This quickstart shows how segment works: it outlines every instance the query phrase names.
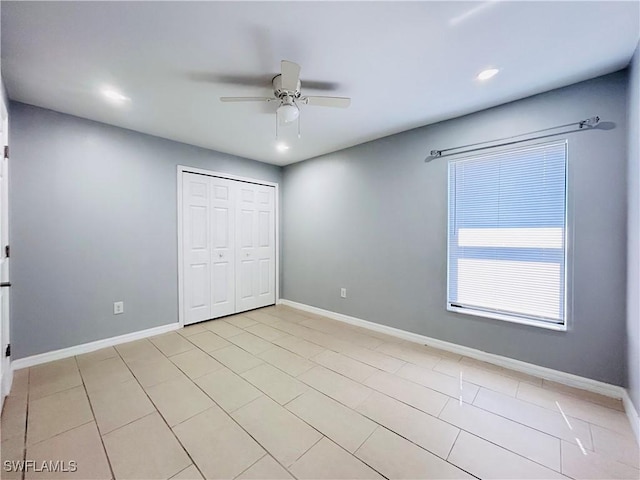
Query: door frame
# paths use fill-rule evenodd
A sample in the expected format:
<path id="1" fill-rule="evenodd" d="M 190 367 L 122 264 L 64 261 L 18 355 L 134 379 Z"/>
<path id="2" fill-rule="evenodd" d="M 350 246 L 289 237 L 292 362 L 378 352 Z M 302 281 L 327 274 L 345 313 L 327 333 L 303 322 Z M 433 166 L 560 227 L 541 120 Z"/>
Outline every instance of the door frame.
<path id="1" fill-rule="evenodd" d="M 2 318 L 0 322 L 0 329 L 2 329 L 0 336 L 2 340 L 0 348 L 0 411 L 2 408 L 4 399 L 9 393 L 11 389 L 13 378 L 13 371 L 11 357 L 6 357 L 4 349 L 6 345 L 11 343 L 10 322 L 10 287 L 3 292 L 4 297 L 2 304 Z M 9 159 L 2 153 L 0 161 L 0 166 L 3 170 L 2 175 L 2 181 L 5 182 L 2 192 L 2 212 L 0 212 L 0 221 L 2 221 L 3 240 L 6 242 L 0 246 L 3 250 L 6 245 L 10 245 L 9 228 Z M 0 120 L 2 123 L 2 146 L 9 146 L 9 134 L 8 130 L 9 116 L 8 107 L 5 101 L 4 89 L 0 89 Z M 10 273 L 10 261 L 8 255 L 4 260 L 5 263 L 4 272 L 0 272 L 0 279 L 4 282 L 8 282 Z M 5 255 L 2 251 L 1 255 Z"/>
<path id="2" fill-rule="evenodd" d="M 279 210 L 279 184 L 254 178 L 240 176 L 188 166 L 177 165 L 177 223 L 178 257 L 178 322 L 181 327 L 184 327 L 184 286 L 183 269 L 184 265 L 183 252 L 183 237 L 182 233 L 183 229 L 183 198 L 182 177 L 184 173 L 192 173 L 238 181 L 272 187 L 275 187 L 274 213 L 275 232 L 275 303 L 278 304 L 280 299 L 280 254 L 279 233 L 280 229 Z"/>

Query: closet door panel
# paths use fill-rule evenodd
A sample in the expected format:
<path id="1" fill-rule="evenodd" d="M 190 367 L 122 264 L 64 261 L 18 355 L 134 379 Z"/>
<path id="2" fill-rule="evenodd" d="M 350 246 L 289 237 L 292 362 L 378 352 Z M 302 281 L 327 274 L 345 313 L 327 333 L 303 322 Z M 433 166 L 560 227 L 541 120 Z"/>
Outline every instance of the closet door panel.
<path id="1" fill-rule="evenodd" d="M 274 218 L 275 188 L 246 183 L 239 183 L 238 228 L 237 234 L 239 238 L 238 249 L 239 268 L 237 306 L 239 312 L 257 308 L 275 303 L 275 231 Z"/>
<path id="2" fill-rule="evenodd" d="M 184 275 L 184 293 L 183 297 L 185 318 L 185 325 L 211 318 L 211 304 L 210 293 L 211 289 L 210 276 L 211 269 L 209 224 L 210 220 L 210 200 L 209 177 L 191 174 L 183 174 L 183 253 Z"/>
<path id="3" fill-rule="evenodd" d="M 233 181 L 215 177 L 210 177 L 212 195 L 211 204 L 211 229 L 212 247 L 211 292 L 212 318 L 233 314 L 236 310 L 235 285 L 235 198 L 236 188 Z"/>

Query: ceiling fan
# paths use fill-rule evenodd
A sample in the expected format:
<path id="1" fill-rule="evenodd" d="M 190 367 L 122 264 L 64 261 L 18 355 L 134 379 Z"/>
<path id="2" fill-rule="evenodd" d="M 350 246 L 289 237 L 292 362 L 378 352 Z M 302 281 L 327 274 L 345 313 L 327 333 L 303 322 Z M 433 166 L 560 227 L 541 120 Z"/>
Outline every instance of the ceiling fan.
<path id="1" fill-rule="evenodd" d="M 349 107 L 352 99 L 345 97 L 315 96 L 303 96 L 301 93 L 301 82 L 299 77 L 301 68 L 298 64 L 285 60 L 281 60 L 281 73 L 272 79 L 273 93 L 273 97 L 220 97 L 221 102 L 279 102 L 279 106 L 276 113 L 276 137 L 278 123 L 285 125 L 298 120 L 298 136 L 299 134 L 299 117 L 300 113 L 299 104 L 318 106 L 345 108 Z"/>

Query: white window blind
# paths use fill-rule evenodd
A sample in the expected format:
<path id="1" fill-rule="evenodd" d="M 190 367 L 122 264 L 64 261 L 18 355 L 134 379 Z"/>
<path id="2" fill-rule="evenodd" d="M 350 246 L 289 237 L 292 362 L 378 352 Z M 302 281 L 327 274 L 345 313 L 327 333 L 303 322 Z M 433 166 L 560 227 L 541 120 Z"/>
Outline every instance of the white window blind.
<path id="1" fill-rule="evenodd" d="M 459 312 L 556 328 L 565 326 L 566 286 L 565 270 L 566 258 L 566 176 L 567 150 L 566 141 L 506 151 L 450 162 L 449 167 L 448 297 L 448 309 Z"/>

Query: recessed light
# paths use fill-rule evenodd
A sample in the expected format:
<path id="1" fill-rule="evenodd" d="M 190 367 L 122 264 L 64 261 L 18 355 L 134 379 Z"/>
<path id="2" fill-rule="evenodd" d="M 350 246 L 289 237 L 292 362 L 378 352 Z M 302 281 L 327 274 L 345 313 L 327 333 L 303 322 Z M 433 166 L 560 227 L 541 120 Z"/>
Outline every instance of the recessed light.
<path id="1" fill-rule="evenodd" d="M 109 100 L 116 103 L 122 103 L 126 102 L 130 100 L 130 98 L 115 90 L 111 88 L 103 88 L 101 91 L 102 95 Z"/>
<path id="2" fill-rule="evenodd" d="M 283 152 L 289 149 L 290 147 L 287 145 L 283 143 L 280 143 L 276 145 L 276 149 L 281 152 Z"/>
<path id="3" fill-rule="evenodd" d="M 487 80 L 493 77 L 498 73 L 499 73 L 499 69 L 491 68 L 493 69 L 487 69 L 479 73 L 477 77 L 478 80 Z"/>

